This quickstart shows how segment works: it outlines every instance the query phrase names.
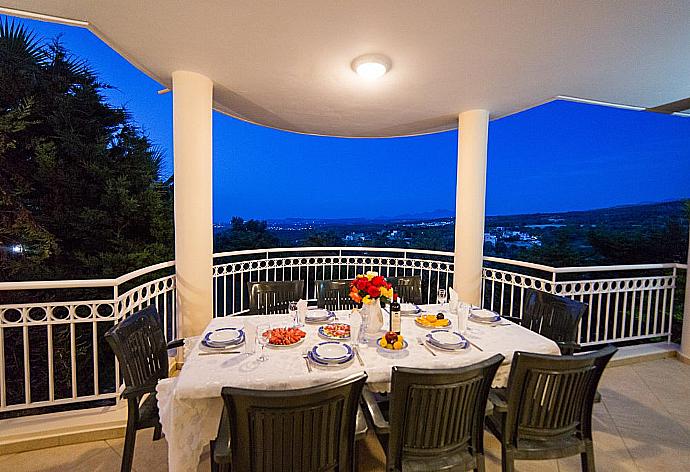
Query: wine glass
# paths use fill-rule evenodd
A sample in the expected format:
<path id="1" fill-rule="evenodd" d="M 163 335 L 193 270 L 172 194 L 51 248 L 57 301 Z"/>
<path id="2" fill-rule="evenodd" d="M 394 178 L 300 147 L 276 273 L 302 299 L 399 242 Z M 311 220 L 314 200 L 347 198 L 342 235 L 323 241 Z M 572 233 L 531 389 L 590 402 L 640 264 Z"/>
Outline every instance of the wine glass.
<path id="1" fill-rule="evenodd" d="M 437 292 L 437 302 L 441 304 L 441 308 L 443 309 L 445 308 L 445 304 L 447 300 L 447 292 L 445 288 L 439 288 Z"/>
<path id="2" fill-rule="evenodd" d="M 257 360 L 263 362 L 269 359 L 265 354 L 265 346 L 269 343 L 271 332 L 271 326 L 267 323 L 261 323 L 257 325 L 256 332 L 256 339 L 261 347 L 261 353 Z"/>
<path id="3" fill-rule="evenodd" d="M 299 327 L 303 326 L 299 317 L 298 309 L 296 301 L 291 301 L 289 302 L 288 311 L 292 318 L 294 326 Z"/>

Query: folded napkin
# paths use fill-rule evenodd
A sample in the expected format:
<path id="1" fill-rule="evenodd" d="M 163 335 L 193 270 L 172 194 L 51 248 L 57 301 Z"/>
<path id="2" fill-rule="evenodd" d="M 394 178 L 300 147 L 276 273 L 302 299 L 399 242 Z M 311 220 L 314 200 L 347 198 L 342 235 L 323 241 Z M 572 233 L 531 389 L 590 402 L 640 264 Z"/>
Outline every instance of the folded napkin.
<path id="1" fill-rule="evenodd" d="M 300 299 L 297 303 L 297 310 L 298 314 L 303 315 L 305 315 L 308 309 L 307 302 L 307 300 Z"/>

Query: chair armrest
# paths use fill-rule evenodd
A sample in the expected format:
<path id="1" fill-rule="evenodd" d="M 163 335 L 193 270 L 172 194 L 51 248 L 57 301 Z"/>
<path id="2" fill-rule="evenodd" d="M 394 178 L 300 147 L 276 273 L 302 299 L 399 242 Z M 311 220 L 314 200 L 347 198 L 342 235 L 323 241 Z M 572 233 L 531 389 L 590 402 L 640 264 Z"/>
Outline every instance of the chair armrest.
<path id="1" fill-rule="evenodd" d="M 390 426 L 382 413 L 373 393 L 365 386 L 362 392 L 362 397 L 365 409 L 372 421 L 378 434 L 388 434 Z"/>
<path id="2" fill-rule="evenodd" d="M 121 398 L 124 399 L 138 398 L 148 393 L 150 394 L 156 392 L 156 388 L 157 382 L 155 383 L 147 384 L 134 387 L 131 386 L 124 389 L 121 395 Z"/>
<path id="3" fill-rule="evenodd" d="M 182 339 L 176 339 L 171 341 L 167 343 L 166 349 L 169 350 L 181 347 L 183 347 L 185 339 L 181 338 Z"/>
<path id="4" fill-rule="evenodd" d="M 572 355 L 577 352 L 581 351 L 581 347 L 578 343 L 572 342 L 556 342 L 560 350 L 562 355 Z"/>
<path id="5" fill-rule="evenodd" d="M 221 418 L 217 437 L 213 442 L 213 461 L 217 464 L 230 464 L 232 459 L 230 440 L 229 421 L 226 409 L 224 406 Z"/>
<path id="6" fill-rule="evenodd" d="M 500 413 L 505 413 L 508 411 L 507 398 L 506 399 L 507 390 L 498 388 L 492 388 L 489 394 L 489 400 L 493 405 L 493 411 Z"/>

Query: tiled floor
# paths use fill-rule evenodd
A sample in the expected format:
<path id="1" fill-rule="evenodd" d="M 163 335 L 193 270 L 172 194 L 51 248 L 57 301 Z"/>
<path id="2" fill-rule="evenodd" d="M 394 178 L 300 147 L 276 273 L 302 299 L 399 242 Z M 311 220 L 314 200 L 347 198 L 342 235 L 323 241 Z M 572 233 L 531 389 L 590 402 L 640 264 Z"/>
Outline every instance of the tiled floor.
<path id="1" fill-rule="evenodd" d="M 690 367 L 674 359 L 665 359 L 608 369 L 600 387 L 604 402 L 595 406 L 595 456 L 598 470 L 604 472 L 631 471 L 650 472 L 683 471 L 690 470 Z M 69 472 L 118 471 L 123 440 L 119 439 L 66 446 L 4 456 L 0 456 L 0 470 L 10 472 L 34 471 Z M 166 441 L 151 442 L 151 431 L 143 431 L 138 437 L 134 468 L 138 472 L 167 471 Z M 384 471 L 383 452 L 375 436 L 371 434 L 359 446 L 361 471 Z M 557 461 L 518 462 L 517 471 L 571 472 L 580 470 L 579 456 Z M 500 447 L 493 437 L 486 433 L 487 472 L 500 471 Z M 204 457 L 198 471 L 209 471 L 208 457 Z"/>

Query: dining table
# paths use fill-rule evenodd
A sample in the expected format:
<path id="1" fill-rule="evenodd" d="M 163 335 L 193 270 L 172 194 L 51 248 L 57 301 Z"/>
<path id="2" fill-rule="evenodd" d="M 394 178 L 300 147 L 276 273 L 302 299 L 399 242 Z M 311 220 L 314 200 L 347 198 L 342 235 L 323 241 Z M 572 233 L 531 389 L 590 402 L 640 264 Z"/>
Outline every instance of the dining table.
<path id="1" fill-rule="evenodd" d="M 356 345 L 358 356 L 345 366 L 323 367 L 310 364 L 303 356 L 316 344 L 324 341 L 317 331 L 322 324 L 305 324 L 301 328 L 306 334 L 304 340 L 297 345 L 286 347 L 265 347 L 267 360 L 259 361 L 259 348 L 254 345 L 254 333 L 258 325 L 267 323 L 272 327 L 294 325 L 291 315 L 230 316 L 213 318 L 203 333 L 227 327 L 243 328 L 247 341 L 231 353 L 207 355 L 200 342 L 203 336 L 187 338 L 185 344 L 184 364 L 178 375 L 160 381 L 157 386 L 157 398 L 162 429 L 168 443 L 168 462 L 170 472 L 196 471 L 204 446 L 216 437 L 223 406 L 221 391 L 224 386 L 261 390 L 291 390 L 327 383 L 361 372 L 367 372 L 367 387 L 378 392 L 390 391 L 391 367 L 398 366 L 433 369 L 468 366 L 499 353 L 505 356 L 505 360 L 498 370 L 493 382 L 493 387 L 506 387 L 513 355 L 517 350 L 547 354 L 560 354 L 556 342 L 502 318 L 500 322 L 490 324 L 467 322 L 469 329 L 463 333 L 470 343 L 467 349 L 452 351 L 432 349 L 423 341 L 430 329 L 415 324 L 415 316 L 402 316 L 401 332 L 408 345 L 406 349 L 396 352 L 390 352 L 378 346 L 377 339 L 387 331 L 387 321 L 378 335 L 369 336 L 367 343 L 356 343 L 359 319 L 348 311 L 335 311 L 337 322 L 352 322 L 352 338 L 343 342 Z M 444 313 L 453 324 L 458 319 L 442 305 L 418 305 L 423 313 Z"/>

